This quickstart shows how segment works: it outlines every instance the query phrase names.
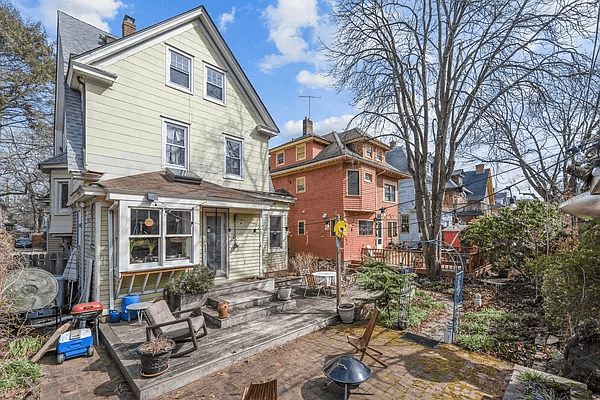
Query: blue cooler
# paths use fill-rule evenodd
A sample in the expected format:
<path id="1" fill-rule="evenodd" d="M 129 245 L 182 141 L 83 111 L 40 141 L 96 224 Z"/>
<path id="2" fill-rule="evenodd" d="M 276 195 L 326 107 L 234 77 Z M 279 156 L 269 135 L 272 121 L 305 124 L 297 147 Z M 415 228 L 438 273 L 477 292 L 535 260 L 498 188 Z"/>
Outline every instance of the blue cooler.
<path id="1" fill-rule="evenodd" d="M 60 336 L 57 348 L 57 363 L 61 364 L 65 359 L 69 359 L 81 355 L 86 354 L 91 357 L 94 353 L 92 331 L 88 328 L 81 328 L 83 329 L 72 330 L 64 333 Z"/>
<path id="2" fill-rule="evenodd" d="M 137 295 L 126 295 L 122 300 L 122 310 L 121 319 L 126 321 L 130 321 L 138 318 L 138 311 L 127 311 L 126 307 L 131 304 L 139 303 L 141 298 Z"/>

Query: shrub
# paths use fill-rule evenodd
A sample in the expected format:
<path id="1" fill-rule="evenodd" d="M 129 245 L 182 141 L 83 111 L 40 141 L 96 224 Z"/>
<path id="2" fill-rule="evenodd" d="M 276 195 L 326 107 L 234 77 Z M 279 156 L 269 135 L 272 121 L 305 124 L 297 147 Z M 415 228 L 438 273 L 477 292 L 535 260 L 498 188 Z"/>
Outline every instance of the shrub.
<path id="1" fill-rule="evenodd" d="M 198 293 L 205 293 L 211 290 L 214 284 L 215 272 L 204 266 L 197 266 L 184 272 L 176 278 L 169 281 L 164 288 L 165 292 L 175 295 Z"/>
<path id="2" fill-rule="evenodd" d="M 476 334 L 470 335 L 462 334 L 458 334 L 455 340 L 455 344 L 473 351 L 488 351 L 491 347 L 491 341 L 489 337 L 485 334 Z"/>
<path id="3" fill-rule="evenodd" d="M 317 264 L 318 260 L 315 256 L 309 253 L 298 252 L 292 257 L 289 262 L 289 270 L 290 270 L 298 275 L 301 275 L 301 271 L 306 271 L 309 273 L 315 272 L 317 268 Z"/>

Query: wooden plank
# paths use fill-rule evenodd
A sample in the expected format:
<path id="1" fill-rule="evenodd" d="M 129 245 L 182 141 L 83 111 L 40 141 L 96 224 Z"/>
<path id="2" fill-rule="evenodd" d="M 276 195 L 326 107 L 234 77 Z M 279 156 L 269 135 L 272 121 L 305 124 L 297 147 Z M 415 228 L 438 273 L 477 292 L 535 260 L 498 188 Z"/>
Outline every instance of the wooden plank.
<path id="1" fill-rule="evenodd" d="M 56 330 L 54 333 L 37 353 L 31 358 L 31 362 L 38 362 L 41 358 L 59 338 L 61 334 L 67 331 L 72 325 L 72 321 L 69 321 Z"/>

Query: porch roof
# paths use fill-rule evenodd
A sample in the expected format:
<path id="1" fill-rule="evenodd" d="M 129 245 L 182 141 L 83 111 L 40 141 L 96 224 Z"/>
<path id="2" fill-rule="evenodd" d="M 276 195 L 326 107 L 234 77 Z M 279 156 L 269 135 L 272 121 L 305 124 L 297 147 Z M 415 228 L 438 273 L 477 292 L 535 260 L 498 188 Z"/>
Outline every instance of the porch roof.
<path id="1" fill-rule="evenodd" d="M 165 171 L 156 171 L 145 173 L 98 181 L 97 185 L 109 192 L 115 192 L 135 194 L 144 194 L 151 192 L 161 196 L 191 199 L 213 199 L 260 204 L 268 204 L 272 201 L 284 201 L 283 196 L 273 193 L 256 192 L 237 189 L 229 188 L 204 180 L 193 182 L 170 181 L 166 175 Z"/>

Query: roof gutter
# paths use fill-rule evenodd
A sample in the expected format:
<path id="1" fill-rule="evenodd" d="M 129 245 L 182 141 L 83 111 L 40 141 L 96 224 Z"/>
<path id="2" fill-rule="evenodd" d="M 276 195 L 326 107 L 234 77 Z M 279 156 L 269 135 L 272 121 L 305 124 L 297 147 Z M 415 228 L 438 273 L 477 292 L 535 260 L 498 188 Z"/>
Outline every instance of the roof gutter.
<path id="1" fill-rule="evenodd" d="M 407 179 L 411 177 L 401 172 L 394 171 L 387 168 L 383 165 L 372 162 L 362 159 L 357 159 L 349 155 L 343 155 L 313 163 L 307 164 L 279 171 L 272 171 L 271 174 L 272 177 L 278 177 L 290 175 L 299 172 L 322 167 L 329 165 L 338 163 L 348 159 L 349 160 L 357 160 L 362 163 L 368 165 L 372 166 L 376 168 L 380 168 L 386 171 L 390 174 L 398 176 L 399 179 Z"/>

